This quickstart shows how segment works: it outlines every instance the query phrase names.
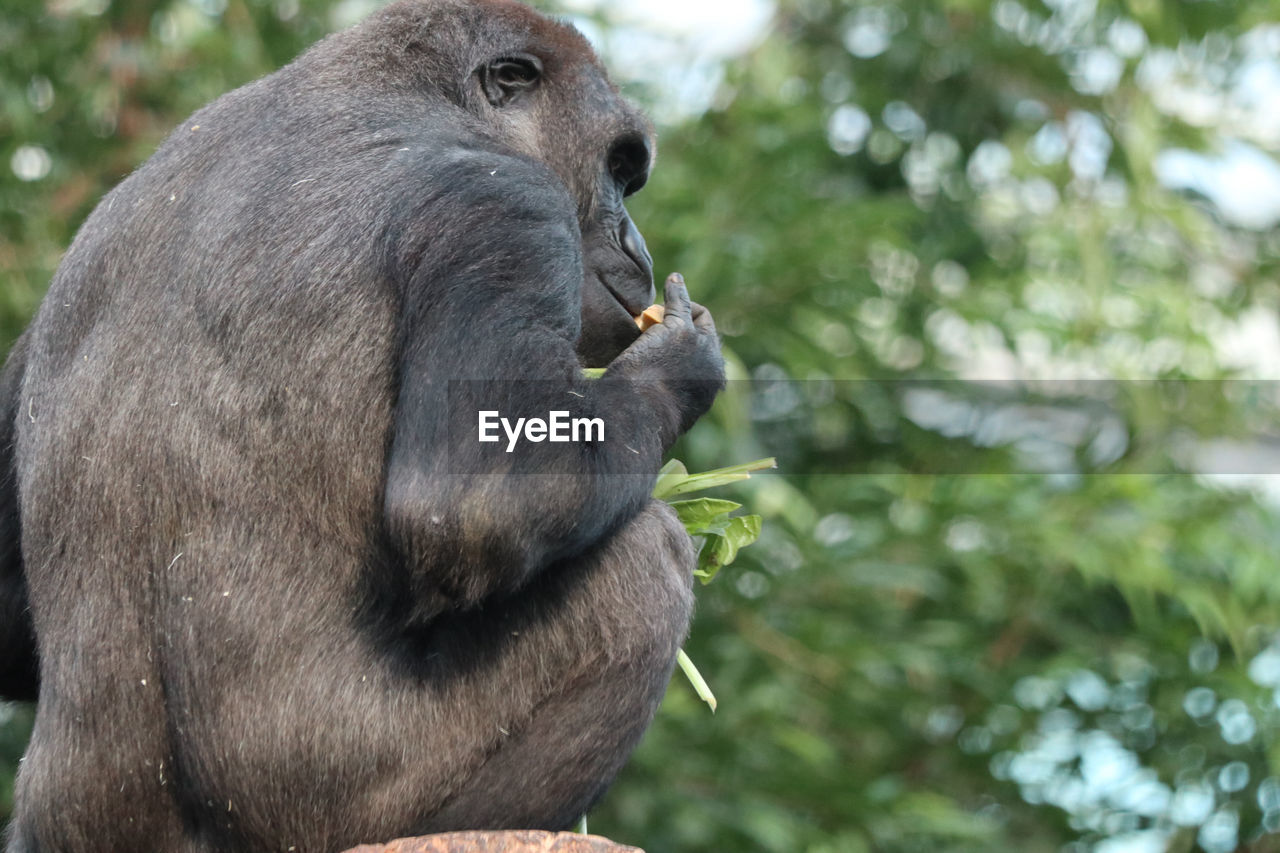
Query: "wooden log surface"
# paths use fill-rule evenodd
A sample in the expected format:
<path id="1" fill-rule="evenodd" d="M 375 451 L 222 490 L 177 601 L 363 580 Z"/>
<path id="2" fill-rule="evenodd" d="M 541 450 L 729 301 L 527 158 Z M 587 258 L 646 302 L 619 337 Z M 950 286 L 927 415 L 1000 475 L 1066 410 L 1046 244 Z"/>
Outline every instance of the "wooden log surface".
<path id="1" fill-rule="evenodd" d="M 644 853 L 637 848 L 617 844 L 599 836 L 529 830 L 514 831 L 477 831 L 457 832 L 394 840 L 385 844 L 366 844 L 350 849 L 344 853 Z"/>

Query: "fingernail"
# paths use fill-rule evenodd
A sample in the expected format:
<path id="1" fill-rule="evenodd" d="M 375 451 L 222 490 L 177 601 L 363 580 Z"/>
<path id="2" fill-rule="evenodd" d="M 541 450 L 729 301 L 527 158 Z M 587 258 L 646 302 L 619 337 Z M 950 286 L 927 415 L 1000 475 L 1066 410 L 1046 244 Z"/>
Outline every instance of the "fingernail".
<path id="1" fill-rule="evenodd" d="M 684 285 L 685 281 L 682 275 L 678 272 L 674 272 L 669 276 L 669 280 L 675 284 Z"/>

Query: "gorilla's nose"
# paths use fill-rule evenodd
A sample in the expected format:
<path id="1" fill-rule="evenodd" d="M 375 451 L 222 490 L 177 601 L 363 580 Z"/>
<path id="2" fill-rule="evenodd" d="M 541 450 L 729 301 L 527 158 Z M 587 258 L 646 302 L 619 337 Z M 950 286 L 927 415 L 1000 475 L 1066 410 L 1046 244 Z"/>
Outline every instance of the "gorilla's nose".
<path id="1" fill-rule="evenodd" d="M 652 259 L 648 251 L 643 237 L 629 216 L 625 216 L 620 228 L 620 243 L 623 249 L 633 260 L 648 279 L 652 279 L 653 271 Z"/>

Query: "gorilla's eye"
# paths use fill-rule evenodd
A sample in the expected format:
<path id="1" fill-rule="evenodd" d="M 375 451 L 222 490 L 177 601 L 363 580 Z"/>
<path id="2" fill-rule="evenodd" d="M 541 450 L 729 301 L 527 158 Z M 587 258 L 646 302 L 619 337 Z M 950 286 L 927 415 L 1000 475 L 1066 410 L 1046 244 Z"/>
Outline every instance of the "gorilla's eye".
<path id="1" fill-rule="evenodd" d="M 617 184 L 622 187 L 624 196 L 629 196 L 643 187 L 648 178 L 650 163 L 650 153 L 648 143 L 644 136 L 626 136 L 616 141 L 610 149 L 608 161 L 609 173 Z"/>
<path id="2" fill-rule="evenodd" d="M 539 59 L 530 55 L 503 56 L 490 62 L 480 69 L 480 81 L 486 97 L 493 106 L 504 106 L 516 100 L 522 93 L 535 87 L 541 79 L 542 65 Z"/>

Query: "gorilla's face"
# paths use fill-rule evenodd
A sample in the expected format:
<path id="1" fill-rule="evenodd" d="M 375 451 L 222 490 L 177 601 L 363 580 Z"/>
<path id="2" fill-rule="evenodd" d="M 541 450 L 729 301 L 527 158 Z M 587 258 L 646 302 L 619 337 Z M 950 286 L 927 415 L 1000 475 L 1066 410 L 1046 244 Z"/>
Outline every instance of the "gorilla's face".
<path id="1" fill-rule="evenodd" d="M 652 161 L 652 130 L 646 118 L 614 89 L 587 43 L 576 30 L 564 26 L 552 39 L 532 40 L 496 54 L 475 70 L 473 79 L 483 99 L 486 117 L 511 146 L 553 167 L 577 202 L 583 249 L 582 322 L 577 351 L 585 366 L 605 367 L 640 335 L 634 318 L 654 301 L 653 265 L 643 238 L 625 209 L 624 198 L 639 190 L 647 181 Z"/>
<path id="2" fill-rule="evenodd" d="M 596 196 L 596 208 L 583 227 L 585 277 L 582 295 L 582 330 L 577 346 L 579 355 L 588 367 L 605 367 L 639 335 L 634 318 L 654 302 L 653 264 L 643 238 L 628 214 L 622 199 L 642 187 L 648 176 L 650 160 L 648 138 L 638 134 L 617 141 L 610 151 L 607 168 Z"/>

